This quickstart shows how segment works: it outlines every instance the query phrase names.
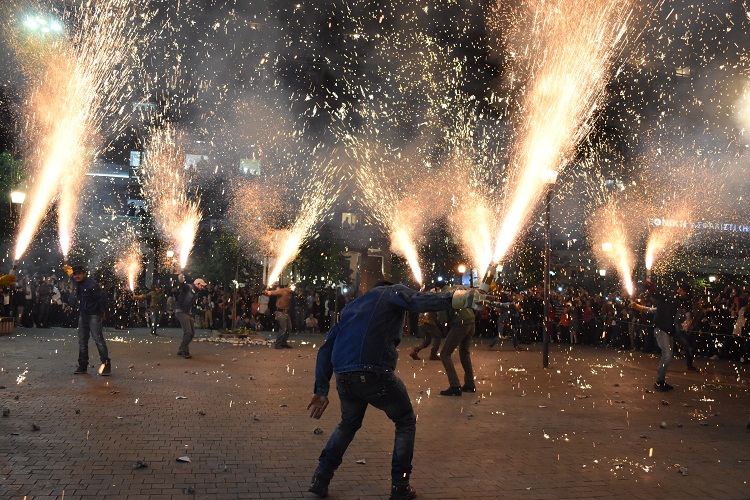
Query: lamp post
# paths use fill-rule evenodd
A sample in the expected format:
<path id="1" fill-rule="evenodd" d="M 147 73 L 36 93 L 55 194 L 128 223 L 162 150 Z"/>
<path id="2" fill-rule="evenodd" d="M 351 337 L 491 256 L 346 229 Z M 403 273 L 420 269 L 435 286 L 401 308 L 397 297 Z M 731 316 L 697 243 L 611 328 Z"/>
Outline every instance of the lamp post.
<path id="1" fill-rule="evenodd" d="M 464 264 L 460 264 L 457 269 L 458 272 L 460 277 L 459 280 L 459 285 L 462 285 L 463 283 L 463 275 L 466 271 L 466 267 Z"/>
<path id="2" fill-rule="evenodd" d="M 26 193 L 19 191 L 12 191 L 10 194 L 10 208 L 11 220 L 14 228 L 16 228 L 20 220 L 21 206 L 24 202 L 26 197 Z"/>
<path id="3" fill-rule="evenodd" d="M 551 243 L 551 224 L 550 209 L 552 196 L 558 173 L 555 169 L 548 169 L 541 172 L 541 179 L 545 187 L 546 192 L 545 217 L 545 246 L 544 269 L 544 293 L 543 342 L 543 368 L 549 367 L 549 355 L 550 331 L 552 324 L 549 318 L 551 306 L 550 285 Z"/>

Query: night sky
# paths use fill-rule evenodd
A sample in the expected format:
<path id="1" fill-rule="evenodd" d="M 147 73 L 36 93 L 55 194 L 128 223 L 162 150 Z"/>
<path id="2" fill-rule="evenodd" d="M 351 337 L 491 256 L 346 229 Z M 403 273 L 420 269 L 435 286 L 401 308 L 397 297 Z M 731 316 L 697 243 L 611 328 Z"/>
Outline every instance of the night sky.
<path id="1" fill-rule="evenodd" d="M 259 158 L 270 181 L 285 180 L 277 188 L 300 200 L 315 182 L 314 176 L 340 162 L 335 178 L 345 199 L 356 199 L 383 226 L 393 223 L 388 214 L 416 189 L 416 180 L 446 173 L 460 155 L 468 192 L 485 191 L 492 209 L 500 213 L 514 176 L 513 159 L 521 136 L 519 126 L 528 114 L 524 97 L 534 86 L 534 61 L 524 61 L 524 50 L 534 45 L 533 31 L 524 32 L 534 7 L 543 5 L 542 14 L 577 22 L 576 9 L 586 8 L 586 0 L 549 2 L 394 1 L 314 2 L 177 1 L 153 0 L 144 12 L 159 12 L 143 23 L 132 59 L 132 78 L 123 94 L 107 96 L 125 111 L 108 115 L 97 134 L 98 158 L 125 163 L 129 151 L 146 146 L 152 126 L 177 125 L 185 137 L 185 151 L 210 155 L 216 172 L 230 171 L 243 158 Z M 631 195 L 619 204 L 632 211 L 632 199 L 647 200 L 651 209 L 665 208 L 680 195 L 703 209 L 690 214 L 695 218 L 741 218 L 746 208 L 747 168 L 745 127 L 748 120 L 748 10 L 742 1 L 635 2 L 626 32 L 609 61 L 602 95 L 587 120 L 591 125 L 565 164 L 555 202 L 560 234 L 576 229 L 613 195 L 603 181 L 613 179 Z M 4 73 L 0 90 L 0 146 L 24 158 L 28 153 L 25 104 L 36 86 L 28 61 L 18 57 L 10 43 L 0 53 Z M 70 32 L 81 26 L 78 2 L 58 2 L 38 11 L 56 13 Z M 380 200 L 369 199 L 357 177 L 382 174 L 388 185 Z M 18 39 L 31 36 L 22 29 L 26 13 L 9 6 L 6 30 Z M 138 103 L 154 104 L 148 117 L 133 111 Z M 701 196 L 686 192 L 691 184 L 700 186 Z M 556 4 L 568 9 L 554 15 Z M 435 193 L 445 200 L 450 190 Z M 356 170 L 369 162 L 371 170 Z"/>

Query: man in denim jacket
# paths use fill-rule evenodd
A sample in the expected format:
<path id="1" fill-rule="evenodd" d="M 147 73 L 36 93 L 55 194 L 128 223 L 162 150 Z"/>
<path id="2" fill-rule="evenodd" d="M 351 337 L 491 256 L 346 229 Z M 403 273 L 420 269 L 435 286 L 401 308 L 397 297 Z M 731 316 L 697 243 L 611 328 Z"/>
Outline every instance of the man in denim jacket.
<path id="1" fill-rule="evenodd" d="M 327 495 L 329 483 L 341 462 L 345 452 L 361 425 L 368 405 L 381 409 L 395 424 L 395 435 L 392 462 L 392 485 L 390 499 L 395 500 L 416 498 L 416 493 L 409 483 L 416 428 L 416 419 L 409 396 L 403 383 L 394 373 L 398 356 L 396 348 L 402 340 L 405 311 L 424 312 L 466 307 L 481 299 L 481 293 L 476 290 L 463 290 L 452 293 L 422 293 L 403 286 L 381 281 L 369 292 L 347 305 L 341 312 L 340 320 L 329 332 L 317 355 L 314 394 L 308 407 L 312 418 L 319 419 L 328 405 L 328 395 L 331 377 L 335 372 L 337 389 L 341 402 L 342 418 L 321 454 L 309 491 L 324 499 Z"/>

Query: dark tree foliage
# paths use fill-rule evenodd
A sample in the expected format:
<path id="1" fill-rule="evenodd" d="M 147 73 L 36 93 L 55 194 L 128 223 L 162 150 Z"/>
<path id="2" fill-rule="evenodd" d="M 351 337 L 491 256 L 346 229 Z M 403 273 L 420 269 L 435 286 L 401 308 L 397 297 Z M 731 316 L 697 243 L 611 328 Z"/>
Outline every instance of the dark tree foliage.
<path id="1" fill-rule="evenodd" d="M 334 236 L 331 228 L 326 224 L 321 227 L 317 235 L 303 245 L 293 264 L 298 269 L 301 280 L 301 285 L 320 287 L 329 283 L 338 283 L 351 284 L 351 270 L 347 260 L 343 253 L 344 249 Z"/>

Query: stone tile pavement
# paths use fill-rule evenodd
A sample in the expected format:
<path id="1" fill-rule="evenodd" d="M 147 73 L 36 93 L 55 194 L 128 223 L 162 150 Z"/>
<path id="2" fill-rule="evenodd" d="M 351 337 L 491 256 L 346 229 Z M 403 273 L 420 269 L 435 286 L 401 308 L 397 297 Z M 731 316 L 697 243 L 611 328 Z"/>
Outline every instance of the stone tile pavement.
<path id="1" fill-rule="evenodd" d="M 336 394 L 321 421 L 310 420 L 306 408 L 312 391 L 315 355 L 323 335 L 292 335 L 293 350 L 275 350 L 263 345 L 197 342 L 191 347 L 192 360 L 175 357 L 181 331 L 166 328 L 158 339 L 149 336 L 145 328 L 122 331 L 105 329 L 113 362 L 113 376 L 73 375 L 77 356 L 76 331 L 60 329 L 16 329 L 15 335 L 0 338 L 0 407 L 8 415 L 0 418 L 0 498 L 223 499 L 316 498 L 306 490 L 320 451 L 339 419 Z M 723 361 L 697 360 L 698 373 L 686 372 L 684 359 L 672 362 L 669 380 L 677 389 L 667 394 L 651 392 L 657 359 L 652 355 L 588 347 L 552 346 L 549 370 L 542 369 L 541 345 L 516 353 L 508 344 L 487 352 L 480 340 L 472 352 L 478 393 L 461 397 L 441 397 L 437 393 L 448 386 L 440 361 L 414 361 L 405 354 L 417 339 L 404 339 L 398 370 L 413 398 L 418 424 L 412 483 L 422 499 L 750 498 L 749 379 L 747 366 Z M 383 414 L 374 409 L 368 415 L 330 487 L 331 499 L 387 499 L 393 426 Z M 176 461 L 186 455 L 191 462 Z"/>

